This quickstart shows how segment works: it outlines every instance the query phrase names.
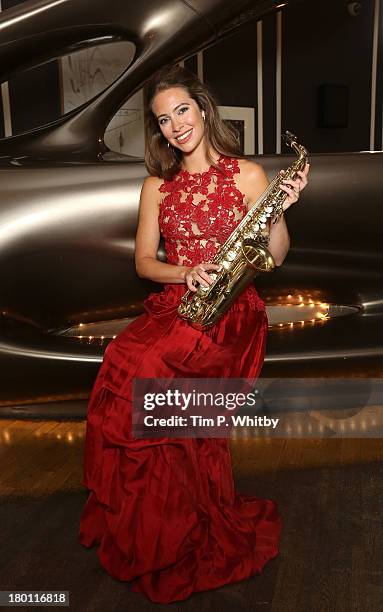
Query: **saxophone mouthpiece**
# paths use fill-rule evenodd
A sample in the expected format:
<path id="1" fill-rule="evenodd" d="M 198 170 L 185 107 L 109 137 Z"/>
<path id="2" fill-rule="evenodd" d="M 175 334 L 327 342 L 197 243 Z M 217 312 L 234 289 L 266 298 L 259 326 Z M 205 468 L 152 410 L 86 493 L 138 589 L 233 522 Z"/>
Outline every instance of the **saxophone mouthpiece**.
<path id="1" fill-rule="evenodd" d="M 286 130 L 284 134 L 282 134 L 282 137 L 286 145 L 290 146 L 291 147 L 293 142 L 297 143 L 297 137 L 291 132 Z"/>

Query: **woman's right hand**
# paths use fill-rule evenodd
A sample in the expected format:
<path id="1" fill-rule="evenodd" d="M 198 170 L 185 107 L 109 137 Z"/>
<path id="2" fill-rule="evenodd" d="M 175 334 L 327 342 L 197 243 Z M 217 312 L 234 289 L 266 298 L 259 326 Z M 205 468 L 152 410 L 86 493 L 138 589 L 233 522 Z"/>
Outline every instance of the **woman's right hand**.
<path id="1" fill-rule="evenodd" d="M 197 282 L 206 287 L 207 286 L 213 283 L 213 280 L 206 271 L 209 270 L 215 270 L 219 271 L 221 268 L 221 266 L 217 264 L 207 262 L 203 262 L 193 267 L 187 269 L 185 273 L 185 281 L 187 285 L 189 290 L 193 291 L 197 291 L 197 287 L 195 287 L 193 283 Z"/>

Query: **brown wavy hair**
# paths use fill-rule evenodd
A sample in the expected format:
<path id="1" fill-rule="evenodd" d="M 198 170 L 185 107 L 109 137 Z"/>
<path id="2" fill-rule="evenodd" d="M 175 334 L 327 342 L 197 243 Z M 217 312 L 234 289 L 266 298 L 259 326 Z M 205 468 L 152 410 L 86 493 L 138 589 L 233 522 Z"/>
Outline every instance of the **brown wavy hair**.
<path id="1" fill-rule="evenodd" d="M 210 153 L 211 147 L 220 154 L 238 158 L 243 158 L 240 148 L 238 133 L 231 125 L 227 125 L 220 117 L 217 106 L 218 102 L 208 86 L 200 81 L 193 73 L 184 68 L 177 65 L 169 65 L 160 70 L 144 85 L 144 114 L 145 136 L 145 164 L 150 175 L 171 180 L 180 169 L 183 155 L 181 151 L 171 146 L 167 147 L 167 141 L 161 131 L 156 117 L 152 110 L 153 100 L 157 93 L 173 87 L 183 87 L 188 93 L 189 97 L 195 100 L 201 111 L 205 110 L 205 131 L 206 157 L 210 164 L 220 170 Z"/>

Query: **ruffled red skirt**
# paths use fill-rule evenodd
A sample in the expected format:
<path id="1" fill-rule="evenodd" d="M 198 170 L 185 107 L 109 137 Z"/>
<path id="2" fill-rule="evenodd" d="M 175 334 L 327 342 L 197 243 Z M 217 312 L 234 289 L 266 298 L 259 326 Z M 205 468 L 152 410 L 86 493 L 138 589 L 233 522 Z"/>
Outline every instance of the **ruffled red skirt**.
<path id="1" fill-rule="evenodd" d="M 168 284 L 161 293 L 152 293 L 144 303 L 146 312 L 130 324 L 108 345 L 89 400 L 84 457 L 84 486 L 91 490 L 81 516 L 79 539 L 84 546 L 98 545 L 97 554 L 102 567 L 115 579 L 131 582 L 132 590 L 144 593 L 153 602 L 166 603 L 187 599 L 193 592 L 208 590 L 245 579 L 261 571 L 265 564 L 277 555 L 281 528 L 281 519 L 274 501 L 235 493 L 228 439 L 167 438 L 133 439 L 131 432 L 131 387 L 133 378 L 220 377 L 256 379 L 262 366 L 267 332 L 267 317 L 264 304 L 253 286 L 248 287 L 214 327 L 204 332 L 195 330 L 177 316 L 177 308 L 185 289 L 184 285 Z"/>

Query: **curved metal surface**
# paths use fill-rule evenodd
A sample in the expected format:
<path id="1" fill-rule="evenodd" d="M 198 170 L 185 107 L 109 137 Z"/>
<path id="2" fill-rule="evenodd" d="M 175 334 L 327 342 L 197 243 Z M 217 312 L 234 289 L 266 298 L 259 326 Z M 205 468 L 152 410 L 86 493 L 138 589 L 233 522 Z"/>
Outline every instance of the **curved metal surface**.
<path id="1" fill-rule="evenodd" d="M 141 86 L 157 67 L 182 58 L 208 45 L 239 26 L 250 13 L 252 18 L 276 7 L 275 2 L 216 0 L 175 1 L 145 0 L 141 2 L 73 0 L 38 1 L 4 11 L 0 17 L 0 65 L 8 67 L 1 77 L 3 81 L 13 72 L 86 45 L 120 39 L 133 40 L 138 54 L 126 72 L 94 99 L 54 123 L 18 136 L 0 140 L 0 178 L 3 196 L 0 205 L 0 240 L 1 308 L 0 365 L 3 377 L 0 400 L 60 390 L 76 391 L 91 383 L 104 354 L 101 347 L 79 344 L 75 339 L 56 335 L 59 330 L 78 323 L 133 316 L 141 312 L 143 299 L 148 291 L 162 288 L 137 278 L 134 266 L 134 245 L 139 193 L 146 171 L 143 163 L 108 151 L 103 142 L 104 129 L 120 105 Z M 299 290 L 317 292 L 325 302 L 361 306 L 361 313 L 328 321 L 325 326 L 270 333 L 266 361 L 279 363 L 308 362 L 383 355 L 381 328 L 383 313 L 382 259 L 380 230 L 383 221 L 380 203 L 383 153 L 313 155 L 310 187 L 287 215 L 293 246 L 284 265 L 273 274 L 255 279 L 264 297 Z M 264 156 L 259 160 L 270 175 L 290 164 L 290 156 Z M 162 247 L 158 255 L 165 257 Z"/>
<path id="2" fill-rule="evenodd" d="M 25 355 L 56 360 L 101 361 L 103 351 L 96 347 L 80 345 L 68 338 L 53 337 L 47 334 L 78 323 L 133 316 L 141 311 L 141 303 L 147 292 L 161 287 L 144 282 L 136 276 L 134 265 L 134 242 L 140 186 L 146 173 L 143 162 L 109 163 L 77 166 L 57 166 L 53 174 L 51 167 L 2 169 L 3 203 L 0 209 L 0 267 L 2 279 L 1 307 L 7 321 L 12 321 L 15 327 L 11 337 L 1 345 L 2 354 Z M 287 214 L 292 240 L 292 248 L 283 266 L 271 274 L 258 277 L 255 282 L 265 296 L 296 290 L 319 292 L 324 302 L 363 306 L 362 314 L 338 318 L 317 329 L 294 330 L 294 334 L 271 333 L 267 359 L 274 360 L 321 358 L 338 355 L 383 354 L 383 343 L 378 324 L 383 310 L 382 259 L 380 235 L 383 218 L 380 202 L 380 177 L 382 170 L 383 154 L 311 155 L 312 169 L 310 187 L 302 196 L 300 203 Z M 270 176 L 290 163 L 284 156 L 265 156 L 259 159 Z"/>
<path id="3" fill-rule="evenodd" d="M 132 41 L 136 47 L 136 54 L 133 62 L 125 72 L 96 97 L 59 120 L 43 127 L 21 135 L 0 140 L 0 159 L 32 157 L 37 160 L 49 159 L 91 161 L 99 159 L 109 150 L 104 141 L 104 133 L 107 125 L 126 99 L 133 95 L 156 70 L 165 64 L 182 59 L 215 42 L 233 31 L 250 18 L 260 17 L 268 11 L 276 10 L 276 3 L 270 0 L 161 0 L 80 0 L 39 0 L 28 2 L 0 13 L 0 26 L 1 38 L 0 51 L 1 81 L 5 81 L 16 71 L 43 63 L 55 57 L 78 50 L 87 46 L 121 40 Z"/>

